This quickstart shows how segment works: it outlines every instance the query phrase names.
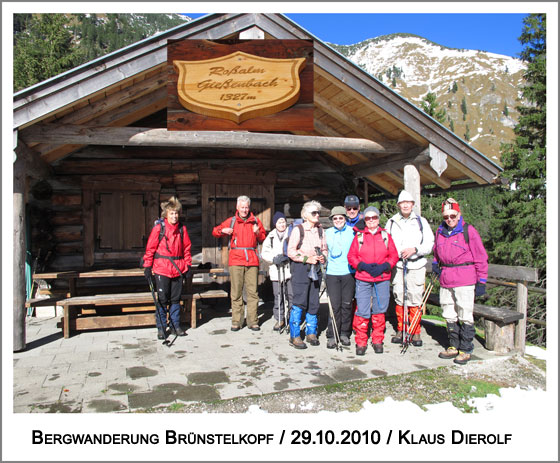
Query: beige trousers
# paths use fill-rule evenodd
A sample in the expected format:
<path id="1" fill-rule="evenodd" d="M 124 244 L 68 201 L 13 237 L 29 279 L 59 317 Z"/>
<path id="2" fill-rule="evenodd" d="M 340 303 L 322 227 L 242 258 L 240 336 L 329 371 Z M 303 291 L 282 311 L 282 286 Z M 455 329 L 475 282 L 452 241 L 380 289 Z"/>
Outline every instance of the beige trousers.
<path id="1" fill-rule="evenodd" d="M 243 288 L 245 290 L 247 301 L 247 326 L 253 326 L 258 325 L 258 320 L 257 313 L 259 298 L 257 288 L 259 267 L 255 266 L 229 266 L 231 288 L 230 292 L 232 315 L 232 325 L 243 326 L 245 312 L 243 298 Z"/>
<path id="2" fill-rule="evenodd" d="M 440 288 L 440 303 L 442 310 L 442 315 L 448 322 L 453 323 L 458 321 L 470 324 L 474 324 L 473 310 L 474 308 L 474 297 L 475 285 L 470 285 L 452 288 Z"/>
<path id="3" fill-rule="evenodd" d="M 418 269 L 407 269 L 407 307 L 417 307 L 421 306 L 424 289 L 426 270 L 424 266 Z M 392 285 L 394 298 L 397 305 L 404 306 L 404 293 L 403 268 L 394 267 L 393 274 Z"/>

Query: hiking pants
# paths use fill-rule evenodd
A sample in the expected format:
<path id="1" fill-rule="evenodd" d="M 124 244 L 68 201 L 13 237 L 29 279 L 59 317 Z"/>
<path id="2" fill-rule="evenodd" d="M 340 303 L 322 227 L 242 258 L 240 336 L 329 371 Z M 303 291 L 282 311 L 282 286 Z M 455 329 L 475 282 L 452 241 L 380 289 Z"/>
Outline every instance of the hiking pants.
<path id="1" fill-rule="evenodd" d="M 355 281 L 353 274 L 339 275 L 332 275 L 326 274 L 326 281 L 327 291 L 334 315 L 334 320 L 338 332 L 340 336 L 350 336 L 352 328 L 352 301 L 354 297 Z M 327 329 L 327 338 L 334 338 L 333 321 L 329 310 L 329 315 Z"/>
<path id="2" fill-rule="evenodd" d="M 450 344 L 451 345 L 466 353 L 472 353 L 474 346 L 473 341 L 475 333 L 473 312 L 474 306 L 474 295 L 475 285 L 469 285 L 452 288 L 440 287 L 440 304 L 442 308 L 442 316 L 446 319 Z M 458 346 L 454 345 L 458 342 Z"/>
<path id="3" fill-rule="evenodd" d="M 257 289 L 258 281 L 258 266 L 229 266 L 230 279 L 231 287 L 230 291 L 232 315 L 232 325 L 243 326 L 245 312 L 243 298 L 243 288 L 245 290 L 247 301 L 247 324 L 249 327 L 258 325 L 258 318 L 257 314 L 259 298 Z"/>
<path id="4" fill-rule="evenodd" d="M 166 276 L 158 274 L 155 274 L 156 287 L 158 300 L 159 303 L 157 308 L 156 317 L 156 326 L 160 329 L 165 329 L 167 322 L 167 307 L 169 304 L 169 315 L 172 326 L 179 326 L 180 320 L 180 300 L 182 291 L 183 281 L 182 276 L 178 276 L 174 278 L 170 278 Z"/>
<path id="5" fill-rule="evenodd" d="M 293 297 L 293 292 L 292 288 L 291 279 L 287 279 L 283 284 L 284 288 L 284 299 L 282 300 L 281 286 L 280 281 L 272 281 L 274 299 L 273 316 L 276 321 L 284 321 L 284 311 L 289 311 Z"/>
<path id="6" fill-rule="evenodd" d="M 313 281 L 308 276 L 309 269 L 310 265 L 292 261 L 291 266 L 293 295 L 292 306 L 297 306 L 311 315 L 317 315 L 320 307 L 319 294 L 322 278 L 322 270 L 317 270 L 317 280 Z"/>
<path id="7" fill-rule="evenodd" d="M 407 306 L 410 307 L 421 306 L 422 302 L 422 298 L 424 291 L 426 270 L 425 266 L 418 269 L 407 269 L 407 276 L 406 280 L 407 286 Z M 404 290 L 403 269 L 396 266 L 393 272 L 392 284 L 394 297 L 396 305 L 404 306 Z"/>

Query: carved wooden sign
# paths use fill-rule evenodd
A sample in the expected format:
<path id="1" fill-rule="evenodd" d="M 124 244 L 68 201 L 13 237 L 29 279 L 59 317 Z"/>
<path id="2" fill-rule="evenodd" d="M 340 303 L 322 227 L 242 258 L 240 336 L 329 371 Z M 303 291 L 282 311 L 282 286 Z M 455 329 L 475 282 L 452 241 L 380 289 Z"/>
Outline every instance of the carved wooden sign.
<path id="1" fill-rule="evenodd" d="M 300 92 L 299 74 L 305 62 L 305 58 L 285 59 L 264 58 L 238 51 L 224 57 L 197 61 L 173 61 L 174 66 L 179 75 L 177 86 L 179 100 L 185 108 L 196 113 L 227 119 L 237 123 L 256 117 L 276 113 L 291 106 L 298 100 Z"/>
<path id="2" fill-rule="evenodd" d="M 169 40 L 168 45 L 168 91 L 167 130 L 236 130 L 269 131 L 313 130 L 313 43 L 308 40 Z"/>

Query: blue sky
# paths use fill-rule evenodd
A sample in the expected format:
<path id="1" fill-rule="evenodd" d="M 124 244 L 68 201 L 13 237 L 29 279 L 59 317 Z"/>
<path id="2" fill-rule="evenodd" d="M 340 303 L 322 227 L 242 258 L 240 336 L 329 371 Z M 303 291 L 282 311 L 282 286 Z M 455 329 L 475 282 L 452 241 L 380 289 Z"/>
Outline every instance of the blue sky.
<path id="1" fill-rule="evenodd" d="M 318 14 L 298 13 L 294 14 L 284 13 L 291 19 L 323 41 L 344 45 L 352 44 L 377 36 L 395 33 L 409 33 L 421 36 L 446 47 L 472 49 L 518 57 L 523 47 L 517 39 L 522 34 L 523 19 L 528 14 L 511 13 L 497 14 L 471 13 L 430 13 L 426 14 L 414 13 L 409 14 L 373 13 L 334 13 Z M 194 19 L 204 15 L 184 13 Z"/>

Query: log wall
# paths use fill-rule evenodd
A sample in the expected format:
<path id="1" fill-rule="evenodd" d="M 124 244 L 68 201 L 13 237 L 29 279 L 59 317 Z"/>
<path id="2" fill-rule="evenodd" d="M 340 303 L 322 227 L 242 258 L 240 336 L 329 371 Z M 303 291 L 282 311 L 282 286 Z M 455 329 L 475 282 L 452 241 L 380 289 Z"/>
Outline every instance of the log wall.
<path id="1" fill-rule="evenodd" d="M 351 182 L 312 154 L 299 152 L 257 152 L 248 150 L 183 150 L 175 148 L 119 147 L 89 146 L 74 154 L 53 164 L 54 175 L 51 179 L 32 185 L 29 201 L 31 212 L 32 238 L 32 253 L 34 258 L 39 255 L 39 270 L 72 270 L 84 267 L 84 194 L 82 186 L 83 182 L 134 182 L 160 185 L 159 195 L 160 203 L 173 195 L 178 196 L 183 205 L 182 219 L 186 224 L 193 246 L 193 257 L 202 253 L 202 214 L 201 181 L 208 181 L 207 171 L 212 170 L 226 174 L 235 170 L 241 177 L 244 170 L 258 175 L 272 173 L 271 177 L 276 179 L 275 192 L 275 209 L 283 212 L 289 217 L 298 217 L 303 203 L 312 199 L 319 200 L 327 209 L 341 204 Z M 137 266 L 139 256 L 121 255 L 114 260 L 105 262 L 105 266 Z M 223 178 L 219 173 L 215 181 L 220 184 Z"/>

